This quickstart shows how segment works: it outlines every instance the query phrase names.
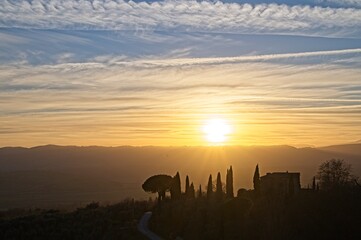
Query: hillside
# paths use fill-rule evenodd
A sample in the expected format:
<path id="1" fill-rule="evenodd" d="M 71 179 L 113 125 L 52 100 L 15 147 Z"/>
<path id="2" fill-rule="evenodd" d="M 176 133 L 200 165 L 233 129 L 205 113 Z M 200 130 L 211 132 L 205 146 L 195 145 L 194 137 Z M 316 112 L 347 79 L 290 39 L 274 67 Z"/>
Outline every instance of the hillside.
<path id="1" fill-rule="evenodd" d="M 125 239 L 142 240 L 146 239 L 137 231 L 137 222 L 144 212 L 152 207 L 152 202 L 126 200 L 113 205 L 101 206 L 97 203 L 92 203 L 83 208 L 79 208 L 74 211 L 43 210 L 39 209 L 31 210 L 21 210 L 21 209 L 5 212 L 0 212 L 0 239 L 93 239 Z"/>
<path id="2" fill-rule="evenodd" d="M 356 155 L 361 156 L 361 143 L 357 143 L 353 144 L 350 144 L 336 145 L 319 148 L 322 150 L 331 152 L 348 154 L 352 155 Z"/>
<path id="3" fill-rule="evenodd" d="M 210 172 L 214 175 L 220 170 L 223 175 L 227 166 L 232 165 L 234 170 L 235 189 L 252 187 L 252 178 L 255 166 L 259 163 L 261 175 L 274 171 L 294 171 L 301 172 L 301 185 L 307 186 L 315 174 L 320 163 L 331 158 L 339 158 L 344 159 L 353 166 L 353 171 L 355 175 L 361 176 L 361 154 L 355 154 L 361 148 L 361 144 L 355 144 L 351 146 L 347 145 L 318 148 L 297 148 L 289 146 L 210 147 L 95 147 L 55 146 L 51 145 L 31 148 L 0 148 L 0 209 L 19 207 L 59 207 L 69 205 L 81 205 L 92 201 L 111 202 L 116 202 L 127 197 L 141 198 L 146 199 L 150 196 L 142 191 L 141 185 L 147 177 L 159 173 L 164 173 L 172 175 L 179 171 L 183 180 L 189 174 L 196 186 L 200 184 L 205 185 Z"/>

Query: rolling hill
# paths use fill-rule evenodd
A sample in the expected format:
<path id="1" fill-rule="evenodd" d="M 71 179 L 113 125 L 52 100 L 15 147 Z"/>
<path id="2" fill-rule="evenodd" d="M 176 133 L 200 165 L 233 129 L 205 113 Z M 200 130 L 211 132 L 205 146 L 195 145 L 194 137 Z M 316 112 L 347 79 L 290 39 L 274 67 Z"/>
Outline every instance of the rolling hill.
<path id="1" fill-rule="evenodd" d="M 10 147 L 0 148 L 0 209 L 20 207 L 56 207 L 85 204 L 91 201 L 116 202 L 128 197 L 145 199 L 151 196 L 142 191 L 141 186 L 145 179 L 152 175 L 162 173 L 173 175 L 179 170 L 183 182 L 187 174 L 190 178 L 197 187 L 201 183 L 204 187 L 210 173 L 214 176 L 220 171 L 224 179 L 226 169 L 229 165 L 233 165 L 234 173 L 235 189 L 252 187 L 252 179 L 255 165 L 259 163 L 261 175 L 275 171 L 294 171 L 301 172 L 301 186 L 307 186 L 315 174 L 320 163 L 333 158 L 343 159 L 352 165 L 354 175 L 361 176 L 361 144 L 346 144 L 319 148 L 297 148 L 289 146 L 246 146 L 202 147 L 132 147 L 128 146 L 116 147 L 99 147 L 95 146 L 85 147 L 48 145 L 30 148 Z"/>

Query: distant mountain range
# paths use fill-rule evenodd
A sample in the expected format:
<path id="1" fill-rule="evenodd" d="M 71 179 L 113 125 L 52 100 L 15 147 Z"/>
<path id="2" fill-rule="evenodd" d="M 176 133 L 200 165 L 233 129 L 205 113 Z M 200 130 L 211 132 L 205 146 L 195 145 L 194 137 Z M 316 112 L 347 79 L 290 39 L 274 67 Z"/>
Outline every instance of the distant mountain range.
<path id="1" fill-rule="evenodd" d="M 197 187 L 200 183 L 205 187 L 209 174 L 215 175 L 220 171 L 224 181 L 226 169 L 229 165 L 233 165 L 235 191 L 239 188 L 251 188 L 253 174 L 255 166 L 259 163 L 261 175 L 276 171 L 290 171 L 301 172 L 301 182 L 304 187 L 311 183 L 311 179 L 316 173 L 321 162 L 334 158 L 340 158 L 351 164 L 353 168 L 353 174 L 361 177 L 361 143 L 355 143 L 316 148 L 297 148 L 289 146 L 239 146 L 205 147 L 132 147 L 128 146 L 116 147 L 99 147 L 95 146 L 85 147 L 48 145 L 30 148 L 14 147 L 8 147 L 0 148 L 0 209 L 19 207 L 52 207 L 75 204 L 82 204 L 92 201 L 118 201 L 126 197 L 145 198 L 150 196 L 142 191 L 141 185 L 145 179 L 152 175 L 163 173 L 173 175 L 179 170 L 183 184 L 187 174 Z"/>

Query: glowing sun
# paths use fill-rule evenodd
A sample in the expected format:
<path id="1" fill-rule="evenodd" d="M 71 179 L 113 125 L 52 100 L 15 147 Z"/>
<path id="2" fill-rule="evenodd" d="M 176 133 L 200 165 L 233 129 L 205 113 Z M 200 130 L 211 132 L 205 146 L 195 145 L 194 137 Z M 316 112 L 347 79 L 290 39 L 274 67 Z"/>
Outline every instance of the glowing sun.
<path id="1" fill-rule="evenodd" d="M 231 133 L 231 126 L 223 119 L 209 119 L 205 124 L 203 127 L 203 132 L 207 135 L 205 136 L 207 140 L 208 141 L 212 143 L 222 143 L 226 141 L 227 139 L 227 135 Z"/>

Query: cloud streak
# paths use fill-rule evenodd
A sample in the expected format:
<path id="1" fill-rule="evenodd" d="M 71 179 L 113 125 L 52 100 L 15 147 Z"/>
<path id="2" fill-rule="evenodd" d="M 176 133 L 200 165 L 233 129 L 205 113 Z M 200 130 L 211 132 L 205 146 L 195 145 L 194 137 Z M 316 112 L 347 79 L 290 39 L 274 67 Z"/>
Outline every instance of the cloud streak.
<path id="1" fill-rule="evenodd" d="M 360 69 L 331 64 L 327 61 L 317 64 L 299 65 L 291 64 L 291 58 L 308 58 L 338 56 L 349 60 L 353 54 L 360 55 L 359 49 L 327 52 L 290 54 L 275 56 L 263 56 L 263 59 L 273 59 L 266 62 L 259 60 L 227 62 L 228 60 L 210 64 L 198 62 L 186 65 L 157 65 L 150 67 L 146 64 L 126 64 L 109 61 L 94 63 L 63 64 L 34 66 L 6 65 L 0 67 L 0 122 L 0 145 L 35 145 L 48 143 L 86 145 L 121 145 L 125 144 L 142 145 L 203 145 L 204 141 L 199 129 L 204 120 L 213 114 L 218 114 L 230 120 L 238 130 L 232 136 L 230 144 L 266 144 L 271 141 L 280 144 L 311 144 L 318 145 L 322 139 L 322 144 L 330 144 L 358 139 L 360 134 L 361 104 Z M 288 64 L 274 64 L 275 57 L 289 57 L 284 58 Z"/>
<path id="2" fill-rule="evenodd" d="M 113 61 L 119 61 L 128 59 L 173 58 L 189 58 L 226 57 L 264 55 L 287 53 L 326 51 L 345 49 L 361 49 L 361 41 L 357 39 L 308 37 L 300 36 L 241 34 L 201 33 L 167 32 L 145 32 L 139 33 L 132 31 L 101 31 L 51 30 L 9 29 L 0 29 L 0 64 L 27 62 L 33 65 L 84 62 L 94 61 L 98 62 Z"/>
<path id="3" fill-rule="evenodd" d="M 214 57 L 192 58 L 178 58 L 163 56 L 148 56 L 144 58 L 134 58 L 120 57 L 109 55 L 105 55 L 83 62 L 68 62 L 48 65 L 44 63 L 42 66 L 50 71 L 55 71 L 58 69 L 62 69 L 67 72 L 70 71 L 75 71 L 80 72 L 92 69 L 105 69 L 111 67 L 123 66 L 128 67 L 155 68 L 162 67 L 162 68 L 171 67 L 194 66 L 198 65 L 202 66 L 211 65 L 234 64 L 245 63 L 258 63 L 263 62 L 287 64 L 302 64 L 309 65 L 315 61 L 321 66 L 325 64 L 342 65 L 347 65 L 351 67 L 361 67 L 360 63 L 361 53 L 361 48 L 356 48 L 354 49 L 349 49 L 325 51 L 302 52 L 294 53 L 270 54 L 246 56 L 226 57 Z M 26 63 L 16 62 L 7 65 L 21 66 L 25 68 L 31 67 Z M 20 85 L 13 89 L 24 89 L 29 88 L 32 86 Z M 7 85 L 3 82 L 3 88 L 4 90 L 8 89 Z M 51 86 L 51 88 L 57 88 L 61 89 L 63 87 L 55 86 Z M 47 88 L 47 85 L 43 85 L 42 88 Z"/>
<path id="4" fill-rule="evenodd" d="M 356 7 L 360 8 L 361 6 L 361 1 L 359 0 L 317 0 L 314 2 L 324 4 L 328 5 L 327 4 L 338 6 L 341 7 Z"/>
<path id="5" fill-rule="evenodd" d="M 43 29 L 97 29 L 120 30 L 168 30 L 246 33 L 281 33 L 305 35 L 344 36 L 361 37 L 361 9 L 353 8 L 330 8 L 303 6 L 292 6 L 272 4 L 257 4 L 257 5 L 203 1 L 199 2 L 182 0 L 176 1 L 165 1 L 149 3 L 117 0 L 104 1 L 98 0 L 93 1 L 77 0 L 51 0 L 15 1 L 5 0 L 0 3 L 0 27 L 34 28 Z"/>
<path id="6" fill-rule="evenodd" d="M 361 49 L 346 49 L 342 50 L 324 51 L 305 52 L 295 53 L 275 54 L 263 55 L 247 56 L 229 57 L 207 58 L 185 58 L 175 59 L 153 60 L 145 60 L 133 61 L 132 63 L 136 65 L 141 64 L 139 65 L 171 66 L 194 65 L 219 64 L 226 64 L 248 62 L 271 61 L 297 59 L 317 57 L 338 57 L 337 60 L 339 60 L 339 57 L 345 56 L 349 59 L 347 55 L 360 56 L 361 52 Z M 125 64 L 128 62 L 118 62 L 118 64 Z M 324 62 L 328 60 L 323 59 Z"/>
<path id="7" fill-rule="evenodd" d="M 151 3 L 116 0 L 99 1 L 63 0 L 41 0 L 25 1 L 5 0 L 0 2 L 0 71 L 0 145 L 78 144 L 84 145 L 148 145 L 201 145 L 205 143 L 199 131 L 202 121 L 215 114 L 228 118 L 237 129 L 229 144 L 266 144 L 270 142 L 281 144 L 320 144 L 332 144 L 357 139 L 361 134 L 361 86 L 360 82 L 361 56 L 361 10 L 357 8 L 339 8 L 277 4 L 246 4 L 198 1 L 172 0 Z M 310 37 L 317 35 L 326 37 Z"/>

